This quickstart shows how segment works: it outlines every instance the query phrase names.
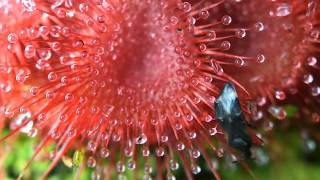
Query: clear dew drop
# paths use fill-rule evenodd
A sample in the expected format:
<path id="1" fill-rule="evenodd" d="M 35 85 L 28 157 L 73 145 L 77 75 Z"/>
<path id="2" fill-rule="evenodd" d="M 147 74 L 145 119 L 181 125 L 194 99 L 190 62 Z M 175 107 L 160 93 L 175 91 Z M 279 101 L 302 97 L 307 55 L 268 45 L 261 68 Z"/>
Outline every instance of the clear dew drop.
<path id="1" fill-rule="evenodd" d="M 39 33 L 44 36 L 48 36 L 48 35 L 50 32 L 48 27 L 46 26 L 40 26 L 39 29 Z"/>
<path id="2" fill-rule="evenodd" d="M 291 14 L 292 8 L 289 4 L 285 3 L 283 3 L 279 5 L 278 6 L 276 9 L 275 15 L 279 17 L 282 17 L 287 16 Z"/>
<path id="3" fill-rule="evenodd" d="M 199 51 L 201 52 L 205 52 L 207 48 L 206 44 L 202 43 L 199 45 Z"/>
<path id="4" fill-rule="evenodd" d="M 164 135 L 162 135 L 161 138 L 161 142 L 165 143 L 166 142 L 168 141 L 168 136 Z"/>
<path id="5" fill-rule="evenodd" d="M 22 69 L 20 70 L 19 71 L 16 76 L 16 81 L 23 84 L 24 82 L 25 84 L 25 82 L 30 76 L 30 71 L 26 71 Z"/>
<path id="6" fill-rule="evenodd" d="M 215 128 L 210 128 L 209 131 L 210 136 L 213 136 L 217 134 L 217 128 L 213 127 Z"/>
<path id="7" fill-rule="evenodd" d="M 29 137 L 35 137 L 37 135 L 38 131 L 38 129 L 36 128 L 31 128 L 27 134 Z"/>
<path id="8" fill-rule="evenodd" d="M 79 8 L 80 12 L 84 13 L 88 12 L 89 8 L 88 4 L 84 3 L 81 3 L 79 6 Z"/>
<path id="9" fill-rule="evenodd" d="M 121 140 L 121 136 L 118 134 L 113 134 L 112 136 L 112 140 L 115 142 L 119 142 Z"/>
<path id="10" fill-rule="evenodd" d="M 87 145 L 87 149 L 88 151 L 92 151 L 92 152 L 96 150 L 97 148 L 97 143 L 93 141 L 89 141 Z"/>
<path id="11" fill-rule="evenodd" d="M 218 148 L 216 154 L 217 152 L 217 156 L 220 157 L 220 158 L 224 156 L 225 152 L 226 151 L 222 148 Z"/>
<path id="12" fill-rule="evenodd" d="M 182 10 L 187 13 L 191 11 L 192 7 L 192 5 L 188 2 L 184 2 L 182 6 Z"/>
<path id="13" fill-rule="evenodd" d="M 127 146 L 124 150 L 124 153 L 126 157 L 132 157 L 134 149 L 133 151 L 133 148 L 131 146 Z"/>
<path id="14" fill-rule="evenodd" d="M 143 180 L 152 180 L 151 174 L 150 176 L 148 173 L 143 176 Z"/>
<path id="15" fill-rule="evenodd" d="M 56 81 L 58 77 L 58 75 L 54 72 L 50 72 L 48 75 L 48 80 L 52 82 Z"/>
<path id="16" fill-rule="evenodd" d="M 0 86 L 1 90 L 2 90 L 7 93 L 11 91 L 12 90 L 12 86 L 9 84 L 5 82 L 4 83 L 0 83 Z"/>
<path id="17" fill-rule="evenodd" d="M 100 155 L 100 157 L 105 158 L 109 157 L 110 153 L 108 149 L 104 148 L 101 148 L 99 153 Z"/>
<path id="18" fill-rule="evenodd" d="M 7 38 L 8 42 L 11 43 L 16 43 L 18 40 L 18 35 L 14 33 L 10 33 Z"/>
<path id="19" fill-rule="evenodd" d="M 271 115 L 276 118 L 280 120 L 284 120 L 286 118 L 287 114 L 285 110 L 281 107 L 275 106 L 270 106 L 268 110 Z"/>
<path id="20" fill-rule="evenodd" d="M 316 123 L 320 123 L 320 114 L 316 113 L 313 113 L 312 116 L 312 121 Z"/>
<path id="21" fill-rule="evenodd" d="M 316 87 L 311 87 L 311 92 L 312 96 L 319 96 L 320 94 L 320 86 L 314 86 Z"/>
<path id="22" fill-rule="evenodd" d="M 175 16 L 171 16 L 169 21 L 171 22 L 169 23 L 173 26 L 177 25 L 179 21 L 179 19 Z"/>
<path id="23" fill-rule="evenodd" d="M 41 122 L 46 120 L 47 116 L 46 113 L 41 113 L 38 115 L 38 119 L 37 117 L 38 121 L 40 121 Z"/>
<path id="24" fill-rule="evenodd" d="M 97 163 L 95 158 L 91 156 L 90 156 L 87 161 L 87 166 L 92 168 L 96 166 L 96 162 Z"/>
<path id="25" fill-rule="evenodd" d="M 57 51 L 61 50 L 62 47 L 60 42 L 53 42 L 51 45 L 51 49 L 56 52 Z"/>
<path id="26" fill-rule="evenodd" d="M 149 164 L 145 164 L 144 169 L 145 173 L 149 174 L 152 173 L 152 168 Z"/>
<path id="27" fill-rule="evenodd" d="M 73 138 L 77 135 L 77 131 L 74 129 L 69 129 L 67 132 L 67 136 L 71 138 Z"/>
<path id="28" fill-rule="evenodd" d="M 176 146 L 177 146 L 177 150 L 180 151 L 184 150 L 185 148 L 185 147 L 184 143 L 180 142 L 178 142 Z"/>
<path id="29" fill-rule="evenodd" d="M 273 129 L 274 125 L 275 124 L 271 121 L 264 121 L 263 124 L 263 128 L 265 131 L 269 131 Z"/>
<path id="30" fill-rule="evenodd" d="M 188 132 L 188 135 L 189 139 L 195 139 L 197 137 L 197 133 L 193 131 L 189 131 L 191 132 Z"/>
<path id="31" fill-rule="evenodd" d="M 305 74 L 303 77 L 303 82 L 306 84 L 311 84 L 314 80 L 314 78 L 312 74 Z"/>
<path id="32" fill-rule="evenodd" d="M 202 19 L 207 19 L 210 15 L 209 11 L 207 10 L 203 10 L 199 13 L 199 17 Z"/>
<path id="33" fill-rule="evenodd" d="M 223 41 L 220 46 L 222 50 L 229 50 L 231 46 L 231 43 L 228 41 Z"/>
<path id="34" fill-rule="evenodd" d="M 156 148 L 156 155 L 159 157 L 164 156 L 165 152 L 165 151 L 163 147 L 160 147 Z"/>
<path id="35" fill-rule="evenodd" d="M 101 176 L 99 172 L 95 171 L 93 172 L 92 172 L 91 176 L 91 180 L 101 180 Z"/>
<path id="36" fill-rule="evenodd" d="M 48 60 L 52 57 L 52 53 L 50 49 L 42 49 L 38 51 L 40 59 L 44 60 Z"/>
<path id="37" fill-rule="evenodd" d="M 232 21 L 232 18 L 228 15 L 224 15 L 221 19 L 222 24 L 225 25 L 230 25 Z"/>
<path id="38" fill-rule="evenodd" d="M 319 39 L 320 35 L 320 30 L 312 30 L 311 34 L 310 32 L 310 37 L 315 40 Z"/>
<path id="39" fill-rule="evenodd" d="M 266 58 L 263 54 L 259 54 L 256 59 L 258 63 L 264 63 L 266 59 Z"/>
<path id="40" fill-rule="evenodd" d="M 155 126 L 158 125 L 158 120 L 156 119 L 151 119 L 151 124 Z"/>
<path id="41" fill-rule="evenodd" d="M 275 95 L 276 99 L 280 100 L 284 100 L 286 97 L 286 96 L 285 92 L 280 90 L 276 90 L 275 93 Z"/>
<path id="42" fill-rule="evenodd" d="M 178 169 L 179 168 L 179 164 L 176 160 L 172 159 L 171 161 L 170 159 L 170 169 L 173 170 L 173 171 Z"/>
<path id="43" fill-rule="evenodd" d="M 29 90 L 29 91 L 32 96 L 36 96 L 39 92 L 39 88 L 37 87 L 31 87 Z"/>
<path id="44" fill-rule="evenodd" d="M 210 115 L 206 115 L 204 118 L 204 121 L 208 123 L 212 121 L 213 119 L 214 118 Z"/>
<path id="45" fill-rule="evenodd" d="M 137 137 L 136 136 L 135 143 L 137 144 L 141 144 L 139 145 L 144 144 L 147 142 L 147 136 L 143 133 L 141 134 Z"/>
<path id="46" fill-rule="evenodd" d="M 262 96 L 263 97 L 258 97 L 257 100 L 257 104 L 258 106 L 262 106 L 266 104 L 267 100 L 266 97 Z"/>
<path id="47" fill-rule="evenodd" d="M 260 32 L 264 30 L 264 24 L 261 22 L 257 22 L 256 24 L 255 22 L 254 29 L 255 31 Z"/>
<path id="48" fill-rule="evenodd" d="M 32 39 L 34 39 L 38 37 L 39 36 L 39 32 L 38 29 L 37 29 L 33 27 L 32 27 L 30 28 L 29 28 L 27 32 L 28 32 L 28 37 Z"/>
<path id="49" fill-rule="evenodd" d="M 238 66 L 240 67 L 244 65 L 245 63 L 245 62 L 242 58 L 238 58 L 234 60 L 236 61 L 234 63 Z"/>
<path id="50" fill-rule="evenodd" d="M 177 123 L 175 126 L 176 131 L 177 130 L 181 130 L 183 126 L 181 125 L 183 124 Z"/>
<path id="51" fill-rule="evenodd" d="M 305 143 L 305 149 L 306 147 L 307 151 L 312 152 L 316 150 L 317 145 L 315 141 L 311 139 L 308 139 Z"/>
<path id="52" fill-rule="evenodd" d="M 133 160 L 129 160 L 127 164 L 129 170 L 134 170 L 136 167 L 136 162 Z"/>
<path id="53" fill-rule="evenodd" d="M 201 155 L 200 151 L 196 149 L 192 149 L 191 152 L 190 152 L 192 157 L 195 158 L 201 157 L 199 156 Z"/>
<path id="54" fill-rule="evenodd" d="M 192 165 L 191 169 L 193 174 L 195 174 L 195 175 L 200 173 L 201 171 L 201 170 L 200 166 L 196 165 Z"/>
<path id="55" fill-rule="evenodd" d="M 21 2 L 23 6 L 25 11 L 30 12 L 32 12 L 36 10 L 37 9 L 36 4 L 34 0 L 21 0 Z"/>
<path id="56" fill-rule="evenodd" d="M 217 36 L 215 31 L 210 31 L 207 33 L 207 37 L 211 40 L 215 40 L 216 36 Z"/>
<path id="57" fill-rule="evenodd" d="M 235 33 L 236 37 L 241 39 L 245 37 L 246 35 L 246 30 L 244 29 L 238 29 Z"/>
<path id="58" fill-rule="evenodd" d="M 167 176 L 167 180 L 176 180 L 175 176 L 171 174 L 168 174 Z"/>
<path id="59" fill-rule="evenodd" d="M 148 157 L 150 154 L 150 149 L 149 151 L 148 147 L 143 147 L 142 151 L 142 155 L 145 157 Z"/>
<path id="60" fill-rule="evenodd" d="M 119 161 L 118 163 L 117 161 L 116 168 L 116 169 L 118 173 L 122 173 L 125 172 L 125 166 L 123 162 Z"/>
<path id="61" fill-rule="evenodd" d="M 263 166 L 266 165 L 270 162 L 270 158 L 266 152 L 264 152 L 262 148 L 256 148 L 252 150 L 254 151 L 253 152 L 255 155 L 255 164 L 256 162 L 259 166 Z"/>
<path id="62" fill-rule="evenodd" d="M 195 25 L 195 24 L 197 20 L 195 19 L 197 18 L 195 18 L 191 16 L 192 17 L 187 17 L 187 20 L 186 20 L 190 27 L 191 26 Z"/>
<path id="63" fill-rule="evenodd" d="M 36 48 L 32 45 L 26 45 L 24 51 L 24 56 L 28 59 L 33 58 L 36 54 Z"/>
<path id="64" fill-rule="evenodd" d="M 55 130 L 51 133 L 51 137 L 56 140 L 60 138 L 61 137 L 61 133 Z"/>
<path id="65" fill-rule="evenodd" d="M 317 61 L 317 58 L 313 56 L 312 57 L 308 57 L 307 59 L 307 63 L 309 66 L 313 66 L 316 65 Z"/>
<path id="66" fill-rule="evenodd" d="M 113 111 L 114 110 L 114 106 L 107 104 L 105 105 L 104 106 L 102 110 L 102 113 L 107 117 L 109 117 Z"/>
<path id="67" fill-rule="evenodd" d="M 193 120 L 193 116 L 191 114 L 187 114 L 186 116 L 186 120 L 190 122 Z"/>
<path id="68" fill-rule="evenodd" d="M 74 99 L 74 95 L 70 94 L 72 93 L 68 93 L 66 94 L 64 99 L 66 100 L 64 101 L 72 101 Z"/>

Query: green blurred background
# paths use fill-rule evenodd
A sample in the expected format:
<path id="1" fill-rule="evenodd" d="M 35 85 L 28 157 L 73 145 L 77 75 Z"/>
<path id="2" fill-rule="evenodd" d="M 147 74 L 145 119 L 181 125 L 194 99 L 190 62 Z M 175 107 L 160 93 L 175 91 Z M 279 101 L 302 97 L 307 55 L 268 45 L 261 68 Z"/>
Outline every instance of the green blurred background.
<path id="1" fill-rule="evenodd" d="M 320 179 L 320 172 L 319 149 L 314 141 L 303 139 L 300 131 L 293 129 L 288 129 L 284 130 L 273 130 L 271 140 L 269 140 L 267 144 L 257 150 L 259 153 L 260 160 L 249 162 L 252 170 L 259 179 L 264 180 L 278 179 L 285 180 L 313 180 Z M 15 179 L 19 174 L 23 167 L 33 154 L 33 148 L 36 141 L 34 138 L 30 138 L 24 135 L 19 135 L 19 136 L 8 139 L 2 147 L 1 152 L 1 173 L 2 179 Z M 254 179 L 238 164 L 232 163 L 228 163 L 222 160 L 218 166 L 219 171 L 223 179 L 241 179 L 245 180 L 250 179 Z M 76 176 L 77 168 L 68 167 L 72 157 L 70 159 L 66 159 L 58 164 L 49 177 L 50 180 L 72 179 Z M 24 179 L 38 179 L 41 175 L 48 167 L 50 163 L 49 157 L 35 160 L 25 174 Z M 199 179 L 209 179 L 213 178 L 208 169 L 204 168 L 207 165 L 200 165 L 203 167 L 201 173 L 194 178 Z M 80 179 L 91 179 L 92 169 L 87 168 L 82 175 Z M 181 165 L 180 167 L 174 174 L 177 179 L 185 179 Z M 124 179 L 133 179 L 132 173 L 126 171 Z"/>

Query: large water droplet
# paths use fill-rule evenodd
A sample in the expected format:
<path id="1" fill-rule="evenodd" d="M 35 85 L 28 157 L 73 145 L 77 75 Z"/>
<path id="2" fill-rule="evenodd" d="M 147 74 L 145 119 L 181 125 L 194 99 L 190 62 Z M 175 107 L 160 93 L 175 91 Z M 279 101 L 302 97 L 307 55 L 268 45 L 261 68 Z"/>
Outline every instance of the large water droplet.
<path id="1" fill-rule="evenodd" d="M 160 147 L 156 148 L 156 155 L 159 157 L 164 156 L 165 152 L 165 151 L 163 147 Z"/>
<path id="2" fill-rule="evenodd" d="M 178 142 L 177 146 L 177 150 L 180 151 L 184 150 L 185 149 L 185 145 L 181 142 Z"/>
<path id="3" fill-rule="evenodd" d="M 200 173 L 201 172 L 201 168 L 197 165 L 192 165 L 191 169 L 193 174 L 195 174 L 195 175 Z"/>
<path id="4" fill-rule="evenodd" d="M 135 169 L 136 165 L 135 161 L 133 160 L 129 160 L 128 163 L 128 169 L 132 170 Z"/>
<path id="5" fill-rule="evenodd" d="M 96 166 L 96 159 L 93 157 L 89 157 L 87 161 L 87 166 L 92 168 Z"/>
<path id="6" fill-rule="evenodd" d="M 144 133 L 140 134 L 135 140 L 135 143 L 138 144 L 142 144 L 146 143 L 148 139 L 146 135 Z"/>
<path id="7" fill-rule="evenodd" d="M 223 25 L 228 25 L 232 22 L 232 18 L 228 15 L 224 15 L 221 20 L 221 21 Z"/>
<path id="8" fill-rule="evenodd" d="M 191 152 L 190 152 L 192 157 L 194 158 L 198 158 L 200 155 L 200 151 L 196 149 L 192 149 Z"/>
<path id="9" fill-rule="evenodd" d="M 170 159 L 170 169 L 173 170 L 177 170 L 179 168 L 179 164 L 176 160 L 172 159 L 171 161 Z"/>
<path id="10" fill-rule="evenodd" d="M 275 97 L 280 100 L 284 100 L 286 97 L 286 96 L 285 92 L 280 90 L 276 90 L 275 93 Z"/>
<path id="11" fill-rule="evenodd" d="M 89 141 L 87 147 L 88 150 L 91 151 L 95 151 L 97 148 L 97 143 L 93 141 Z"/>
<path id="12" fill-rule="evenodd" d="M 281 107 L 274 106 L 270 106 L 268 110 L 271 115 L 280 120 L 282 120 L 286 118 L 286 114 L 287 115 L 285 110 Z"/>
<path id="13" fill-rule="evenodd" d="M 21 0 L 21 2 L 23 6 L 25 11 L 32 12 L 36 10 L 36 2 L 35 4 L 34 0 Z"/>
<path id="14" fill-rule="evenodd" d="M 125 170 L 125 166 L 123 162 L 119 161 L 118 163 L 117 161 L 116 168 L 117 172 L 119 173 L 123 173 Z"/>
<path id="15" fill-rule="evenodd" d="M 210 136 L 213 136 L 217 134 L 217 130 L 214 126 L 214 128 L 210 128 L 209 131 Z"/>
<path id="16" fill-rule="evenodd" d="M 114 106 L 107 104 L 105 105 L 104 106 L 102 110 L 103 114 L 107 117 L 109 117 L 113 111 L 114 110 Z"/>
<path id="17" fill-rule="evenodd" d="M 320 95 L 320 86 L 316 86 L 311 88 L 311 92 L 312 96 L 316 96 Z"/>
<path id="18" fill-rule="evenodd" d="M 24 56 L 28 59 L 33 58 L 36 54 L 36 48 L 32 45 L 26 45 L 25 49 L 24 50 Z"/>
<path id="19" fill-rule="evenodd" d="M 309 84 L 313 82 L 314 78 L 312 74 L 306 74 L 303 76 L 303 80 L 305 84 Z"/>
<path id="20" fill-rule="evenodd" d="M 284 3 L 280 4 L 276 9 L 276 11 L 275 15 L 281 17 L 287 16 L 291 14 L 292 9 L 290 5 L 286 3 Z"/>
<path id="21" fill-rule="evenodd" d="M 109 156 L 110 154 L 109 150 L 105 148 L 100 149 L 100 152 L 99 153 L 101 157 L 105 158 Z"/>

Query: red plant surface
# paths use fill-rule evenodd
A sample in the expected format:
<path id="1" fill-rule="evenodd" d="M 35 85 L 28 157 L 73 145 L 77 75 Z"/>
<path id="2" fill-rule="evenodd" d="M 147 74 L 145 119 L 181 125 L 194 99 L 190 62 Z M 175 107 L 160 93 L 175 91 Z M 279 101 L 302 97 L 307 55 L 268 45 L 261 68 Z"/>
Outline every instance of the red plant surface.
<path id="1" fill-rule="evenodd" d="M 260 1 L 254 1 L 250 3 L 240 2 L 228 7 L 226 12 L 238 12 L 238 16 L 233 19 L 236 24 L 245 24 L 259 21 L 263 21 L 265 29 L 262 33 L 257 34 L 253 32 L 248 35 L 246 40 L 236 44 L 238 53 L 250 54 L 259 50 L 264 54 L 267 60 L 262 66 L 245 65 L 236 72 L 231 69 L 225 69 L 226 72 L 233 77 L 237 76 L 239 81 L 256 100 L 257 104 L 266 112 L 260 111 L 256 113 L 255 119 L 262 119 L 270 114 L 275 118 L 282 120 L 286 118 L 286 111 L 278 105 L 289 104 L 300 106 L 298 119 L 308 117 L 315 122 L 319 122 L 319 99 L 320 89 L 318 76 L 319 65 L 318 61 L 319 57 L 319 34 L 320 8 L 318 0 L 303 1 L 297 0 L 293 1 L 285 0 L 275 0 L 273 1 L 265 1 L 262 7 Z"/>
<path id="2" fill-rule="evenodd" d="M 216 178 L 220 178 L 211 160 L 212 156 L 222 157 L 224 151 L 234 152 L 226 143 L 226 138 L 215 117 L 213 105 L 225 82 L 230 81 L 237 85 L 238 92 L 243 109 L 248 115 L 247 102 L 253 97 L 262 96 L 271 98 L 269 93 L 276 93 L 276 98 L 282 100 L 283 90 L 291 89 L 291 84 L 282 84 L 288 74 L 295 87 L 299 86 L 301 72 L 308 72 L 301 64 L 310 65 L 310 54 L 318 52 L 319 37 L 305 40 L 310 33 L 314 36 L 319 25 L 318 15 L 311 6 L 309 10 L 306 3 L 290 4 L 291 15 L 294 20 L 292 32 L 278 26 L 287 23 L 287 15 L 271 16 L 266 14 L 286 1 L 264 2 L 266 6 L 259 6 L 260 1 L 234 2 L 223 0 L 211 1 L 207 0 L 183 2 L 179 0 L 156 1 L 150 0 L 111 0 L 107 2 L 102 0 L 85 1 L 59 0 L 31 0 L 18 2 L 9 0 L 0 15 L 1 30 L 0 47 L 0 109 L 5 117 L 10 120 L 11 133 L 6 138 L 19 131 L 25 132 L 32 137 L 39 134 L 41 141 L 36 149 L 35 156 L 48 144 L 56 144 L 52 165 L 44 176 L 52 170 L 60 159 L 69 151 L 86 146 L 87 166 L 92 167 L 103 167 L 106 157 L 109 162 L 103 173 L 105 177 L 110 177 L 113 168 L 119 173 L 123 173 L 126 167 L 133 169 L 137 166 L 136 161 L 142 157 L 145 161 L 144 169 L 147 178 L 152 171 L 149 160 L 155 155 L 157 163 L 157 174 L 160 178 L 166 173 L 169 178 L 178 166 L 175 156 L 178 155 L 188 178 L 201 171 L 196 162 L 201 154 Z M 293 57 L 293 63 L 286 64 L 282 51 Z M 312 23 L 311 29 L 300 27 L 301 22 Z M 293 46 L 297 46 L 304 53 L 299 53 Z M 264 55 L 255 53 L 264 48 Z M 265 27 L 269 28 L 264 34 L 260 34 Z M 253 11 L 261 12 L 250 17 Z M 316 62 L 311 66 L 318 69 Z M 228 16 L 235 12 L 235 17 Z"/>

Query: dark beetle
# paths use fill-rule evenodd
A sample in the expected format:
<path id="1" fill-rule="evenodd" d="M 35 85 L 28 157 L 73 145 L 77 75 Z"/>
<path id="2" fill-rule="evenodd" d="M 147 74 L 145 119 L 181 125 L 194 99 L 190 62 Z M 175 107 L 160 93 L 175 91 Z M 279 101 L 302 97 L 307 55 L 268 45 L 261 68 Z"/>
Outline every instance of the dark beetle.
<path id="1" fill-rule="evenodd" d="M 252 145 L 252 141 L 247 131 L 245 117 L 241 109 L 236 90 L 232 83 L 227 82 L 225 85 L 220 95 L 217 99 L 215 103 L 215 109 L 216 117 L 220 125 L 221 125 L 228 137 L 228 144 L 232 147 L 238 150 L 243 153 L 246 158 L 251 158 L 251 151 L 250 149 Z"/>

